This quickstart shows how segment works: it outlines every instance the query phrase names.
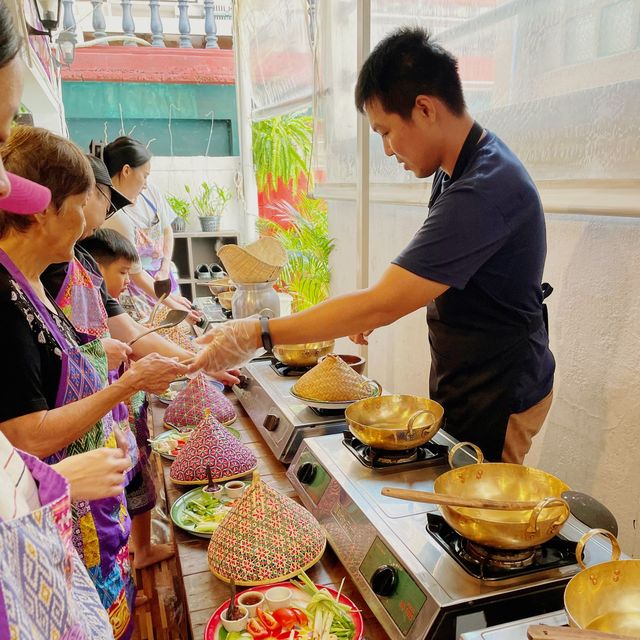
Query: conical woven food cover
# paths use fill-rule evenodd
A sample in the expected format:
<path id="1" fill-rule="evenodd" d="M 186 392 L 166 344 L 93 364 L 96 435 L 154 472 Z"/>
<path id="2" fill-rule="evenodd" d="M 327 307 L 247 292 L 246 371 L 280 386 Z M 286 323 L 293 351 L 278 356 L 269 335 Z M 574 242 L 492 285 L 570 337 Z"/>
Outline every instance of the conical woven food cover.
<path id="1" fill-rule="evenodd" d="M 306 373 L 293 385 L 292 389 L 295 394 L 305 399 L 332 402 L 344 402 L 366 398 L 372 395 L 371 383 L 355 371 L 338 356 L 331 354 Z"/>
<path id="2" fill-rule="evenodd" d="M 325 550 L 326 538 L 315 518 L 303 507 L 286 496 L 280 494 L 261 480 L 255 480 L 220 524 L 212 536 L 208 550 L 209 568 L 214 575 L 228 583 L 232 577 L 238 585 L 260 585 L 287 579 L 308 568 L 319 560 Z"/>
<path id="3" fill-rule="evenodd" d="M 261 238 L 255 242 L 243 247 L 233 244 L 224 245 L 217 253 L 231 280 L 237 283 L 251 283 L 270 282 L 276 280 L 282 268 L 287 263 L 287 254 L 278 240 L 269 236 Z"/>
<path id="4" fill-rule="evenodd" d="M 165 412 L 164 417 L 165 423 L 179 430 L 195 428 L 204 418 L 207 411 L 211 412 L 214 418 L 221 423 L 228 425 L 236 420 L 237 415 L 230 401 L 218 390 L 211 385 L 203 374 L 199 374 L 187 384 L 185 388 L 180 391 Z"/>
<path id="5" fill-rule="evenodd" d="M 232 435 L 212 416 L 208 415 L 201 422 L 176 457 L 171 466 L 170 473 L 171 480 L 177 484 L 203 484 L 207 482 L 206 465 L 210 465 L 213 480 L 218 481 L 228 480 L 245 475 L 256 468 L 257 462 L 255 455 Z"/>

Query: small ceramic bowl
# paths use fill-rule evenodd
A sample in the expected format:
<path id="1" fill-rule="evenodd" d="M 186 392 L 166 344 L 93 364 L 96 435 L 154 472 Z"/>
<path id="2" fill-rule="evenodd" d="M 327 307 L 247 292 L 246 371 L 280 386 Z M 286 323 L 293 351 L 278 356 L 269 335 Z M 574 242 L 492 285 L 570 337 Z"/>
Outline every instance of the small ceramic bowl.
<path id="1" fill-rule="evenodd" d="M 247 626 L 249 616 L 248 609 L 243 606 L 238 606 L 238 609 L 243 613 L 242 617 L 235 620 L 226 620 L 227 609 L 223 610 L 223 611 L 220 617 L 223 627 L 229 632 L 235 631 L 239 632 L 244 630 Z"/>
<path id="2" fill-rule="evenodd" d="M 223 485 L 219 485 L 217 486 L 219 487 L 212 491 L 205 491 L 206 487 L 202 487 L 202 491 L 218 499 L 222 498 L 224 494 L 224 487 Z"/>
<path id="3" fill-rule="evenodd" d="M 238 603 L 247 609 L 249 613 L 249 617 L 256 617 L 256 608 L 262 607 L 265 597 L 263 593 L 256 591 L 244 591 L 238 598 Z"/>
<path id="4" fill-rule="evenodd" d="M 274 611 L 289 605 L 291 598 L 291 591 L 289 588 L 280 586 L 269 589 L 265 592 L 265 597 L 268 607 L 271 611 Z"/>
<path id="5" fill-rule="evenodd" d="M 245 487 L 245 483 L 237 480 L 232 480 L 234 481 L 227 482 L 224 486 L 226 493 L 228 497 L 233 499 L 241 497 L 244 491 Z"/>

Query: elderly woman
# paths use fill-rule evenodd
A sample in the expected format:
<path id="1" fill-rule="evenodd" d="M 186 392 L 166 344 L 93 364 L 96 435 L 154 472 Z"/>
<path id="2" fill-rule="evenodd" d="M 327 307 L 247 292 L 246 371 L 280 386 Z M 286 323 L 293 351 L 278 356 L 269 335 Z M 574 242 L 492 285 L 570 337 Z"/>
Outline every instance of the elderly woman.
<path id="1" fill-rule="evenodd" d="M 49 187 L 53 199 L 44 211 L 31 216 L 20 216 L 0 210 L 0 346 L 7 365 L 3 368 L 0 410 L 0 428 L 13 445 L 51 463 L 57 462 L 72 454 L 115 445 L 115 432 L 110 409 L 139 390 L 161 392 L 185 367 L 172 360 L 153 354 L 140 359 L 114 384 L 107 386 L 107 360 L 99 339 L 85 342 L 44 289 L 39 277 L 49 264 L 70 261 L 73 257 L 73 247 L 85 228 L 83 209 L 94 186 L 93 172 L 86 158 L 74 144 L 43 129 L 18 127 L 14 130 L 0 152 L 6 170 Z M 94 583 L 109 617 L 115 638 L 129 638 L 132 632 L 131 604 L 134 590 L 128 560 L 129 517 L 122 492 L 117 497 L 74 503 L 72 540 Z"/>
<path id="2" fill-rule="evenodd" d="M 141 296 L 153 304 L 156 299 L 153 281 L 171 279 L 172 293 L 165 301 L 165 305 L 171 308 L 191 309 L 191 302 L 182 296 L 177 282 L 170 270 L 174 243 L 171 221 L 176 217 L 157 188 L 147 183 L 151 168 L 151 155 L 146 146 L 139 141 L 127 136 L 121 136 L 104 147 L 103 158 L 114 184 L 133 204 L 125 207 L 108 220 L 104 226 L 119 232 L 133 243 L 141 261 L 130 271 L 131 282 L 129 286 L 132 296 Z M 194 313 L 193 320 L 198 319 Z"/>

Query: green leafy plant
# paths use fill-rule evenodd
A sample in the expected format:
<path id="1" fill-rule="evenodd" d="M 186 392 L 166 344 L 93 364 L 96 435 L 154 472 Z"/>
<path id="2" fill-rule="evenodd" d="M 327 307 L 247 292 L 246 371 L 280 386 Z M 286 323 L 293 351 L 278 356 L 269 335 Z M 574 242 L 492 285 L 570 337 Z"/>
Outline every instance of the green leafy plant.
<path id="1" fill-rule="evenodd" d="M 232 194 L 230 190 L 215 183 L 202 182 L 197 193 L 192 193 L 190 185 L 185 185 L 185 190 L 190 200 L 192 206 L 200 217 L 216 217 L 222 215 L 227 205 L 232 198 Z"/>
<path id="2" fill-rule="evenodd" d="M 292 192 L 297 193 L 300 173 L 311 179 L 309 168 L 312 146 L 312 137 L 313 121 L 311 116 L 296 114 L 289 114 L 253 123 L 252 128 L 254 165 L 258 189 L 268 196 L 271 190 L 277 190 L 279 178 L 285 185 L 292 181 Z"/>
<path id="3" fill-rule="evenodd" d="M 189 220 L 191 213 L 190 204 L 188 200 L 179 197 L 172 194 L 166 195 L 166 199 L 169 204 L 178 217 L 182 219 L 185 223 Z"/>
<path id="4" fill-rule="evenodd" d="M 281 272 L 279 286 L 293 297 L 292 310 L 296 313 L 325 300 L 329 295 L 331 276 L 329 265 L 329 257 L 334 248 L 334 240 L 328 235 L 327 206 L 324 200 L 310 198 L 303 194 L 298 199 L 295 207 L 285 201 L 279 201 L 271 205 L 282 221 L 289 225 L 286 229 L 275 220 L 259 219 L 257 223 L 258 231 L 263 234 L 273 236 L 281 242 L 288 255 L 288 262 Z"/>

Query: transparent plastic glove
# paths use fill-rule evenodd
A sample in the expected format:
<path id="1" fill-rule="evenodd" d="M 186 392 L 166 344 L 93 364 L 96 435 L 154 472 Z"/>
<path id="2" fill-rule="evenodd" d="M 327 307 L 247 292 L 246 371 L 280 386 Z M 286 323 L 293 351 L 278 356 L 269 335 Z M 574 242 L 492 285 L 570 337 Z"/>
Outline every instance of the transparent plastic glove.
<path id="1" fill-rule="evenodd" d="M 198 353 L 194 362 L 189 368 L 190 373 L 203 368 L 207 373 L 214 374 L 221 371 L 237 368 L 254 357 L 260 343 L 260 336 L 259 321 L 256 316 L 249 318 L 221 323 L 217 325 L 204 335 L 196 340 L 196 343 L 207 346 Z"/>

